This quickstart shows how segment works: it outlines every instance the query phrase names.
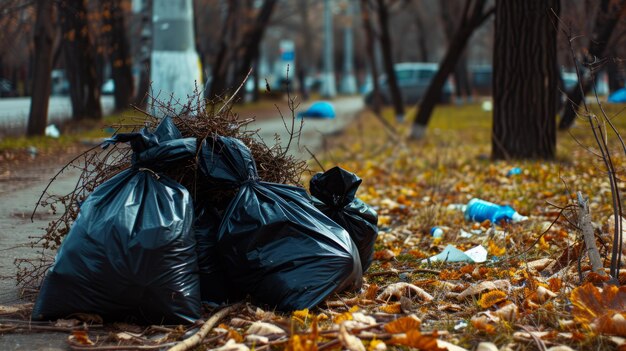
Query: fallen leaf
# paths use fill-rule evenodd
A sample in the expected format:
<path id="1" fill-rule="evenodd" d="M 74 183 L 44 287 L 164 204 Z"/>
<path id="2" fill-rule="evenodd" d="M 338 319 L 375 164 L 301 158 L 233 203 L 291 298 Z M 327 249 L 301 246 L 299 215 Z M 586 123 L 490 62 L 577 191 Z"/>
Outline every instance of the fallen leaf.
<path id="1" fill-rule="evenodd" d="M 369 300 L 374 300 L 379 289 L 378 285 L 374 284 L 370 284 L 367 288 L 367 289 L 363 295 L 363 298 Z"/>
<path id="2" fill-rule="evenodd" d="M 496 304 L 506 300 L 507 294 L 500 290 L 493 290 L 482 294 L 480 300 L 479 298 L 478 304 L 481 308 L 486 309 L 491 307 Z"/>
<path id="3" fill-rule="evenodd" d="M 216 351 L 250 351 L 250 349 L 246 345 L 241 343 L 237 343 L 234 339 L 229 339 L 224 345 L 218 348 L 214 349 Z"/>
<path id="4" fill-rule="evenodd" d="M 90 340 L 90 339 L 86 331 L 78 330 L 74 330 L 68 338 L 68 342 L 71 344 L 80 345 L 82 346 L 87 345 L 94 345 L 94 342 Z"/>
<path id="5" fill-rule="evenodd" d="M 432 336 L 427 336 L 420 333 L 422 332 L 415 330 L 407 332 L 405 336 L 394 336 L 389 342 L 389 344 L 406 346 L 420 350 L 427 351 L 445 351 L 448 349 L 439 347 L 437 338 Z"/>
<path id="6" fill-rule="evenodd" d="M 517 305 L 513 303 L 510 303 L 493 312 L 494 315 L 503 320 L 510 322 L 512 322 L 516 320 L 518 313 L 518 309 Z"/>
<path id="7" fill-rule="evenodd" d="M 586 325 L 596 332 L 609 335 L 626 336 L 626 287 L 617 287 L 613 285 L 607 285 L 601 290 L 589 283 L 584 285 L 573 290 L 570 295 L 570 300 L 574 306 L 572 313 L 575 321 L 581 325 Z"/>
<path id="8" fill-rule="evenodd" d="M 427 302 L 428 302 L 434 299 L 432 295 L 428 294 L 425 290 L 414 285 L 404 282 L 395 283 L 388 286 L 383 291 L 377 298 L 378 300 L 389 301 L 390 297 L 394 297 L 399 300 L 401 297 L 405 296 L 410 297 L 414 295 Z"/>
<path id="9" fill-rule="evenodd" d="M 359 338 L 349 333 L 346 329 L 345 325 L 342 324 L 340 327 L 338 337 L 342 344 L 347 350 L 352 351 L 366 351 L 365 347 Z"/>
<path id="10" fill-rule="evenodd" d="M 482 293 L 486 291 L 497 290 L 499 289 L 509 291 L 511 288 L 511 283 L 507 280 L 498 280 L 494 281 L 484 281 L 476 285 L 472 285 L 459 294 L 457 297 L 458 300 L 461 301 L 468 297 L 474 296 Z"/>
<path id="11" fill-rule="evenodd" d="M 383 312 L 391 314 L 398 314 L 402 313 L 402 310 L 401 305 L 398 301 L 397 303 L 390 304 L 386 304 L 382 306 L 379 307 L 379 309 Z"/>
<path id="12" fill-rule="evenodd" d="M 395 320 L 384 325 L 384 329 L 389 333 L 394 334 L 406 333 L 412 330 L 420 330 L 421 321 L 415 317 L 407 316 L 408 317 L 403 317 Z"/>
<path id="13" fill-rule="evenodd" d="M 286 332 L 281 328 L 277 326 L 270 323 L 264 322 L 255 322 L 246 330 L 246 335 L 251 335 L 251 334 L 263 336 L 274 335 L 286 335 Z"/>
<path id="14" fill-rule="evenodd" d="M 493 316 L 488 313 L 479 313 L 471 318 L 470 321 L 473 327 L 481 331 L 491 334 L 495 333 L 496 329 L 496 324 L 500 322 L 500 320 L 497 316 Z"/>
<path id="15" fill-rule="evenodd" d="M 557 296 L 557 294 L 546 288 L 542 286 L 538 286 L 536 292 L 536 301 L 540 304 L 542 304 L 548 300 Z"/>

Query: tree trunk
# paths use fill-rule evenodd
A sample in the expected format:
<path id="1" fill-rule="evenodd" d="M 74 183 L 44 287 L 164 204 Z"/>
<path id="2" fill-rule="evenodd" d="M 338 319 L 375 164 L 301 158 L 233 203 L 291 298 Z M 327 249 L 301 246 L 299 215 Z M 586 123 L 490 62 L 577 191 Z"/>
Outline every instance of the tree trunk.
<path id="1" fill-rule="evenodd" d="M 278 0 L 265 0 L 255 19 L 253 24 L 245 34 L 243 38 L 241 47 L 243 51 L 242 55 L 238 58 L 238 66 L 235 77 L 235 84 L 238 85 L 242 83 L 250 70 L 254 61 L 258 58 L 260 45 L 276 4 Z M 239 90 L 239 95 L 243 94 L 245 89 Z"/>
<path id="2" fill-rule="evenodd" d="M 110 61 L 112 68 L 112 78 L 115 84 L 114 96 L 115 100 L 115 109 L 118 111 L 128 108 L 133 97 L 133 91 L 132 62 L 127 34 L 127 30 L 122 5 L 122 0 L 101 0 L 103 12 L 104 24 L 110 29 L 106 34 Z"/>
<path id="3" fill-rule="evenodd" d="M 100 102 L 100 88 L 97 84 L 97 75 L 94 57 L 94 52 L 88 30 L 86 0 L 67 0 L 58 2 L 61 27 L 63 38 L 65 65 L 70 87 L 70 94 L 72 106 L 73 120 L 94 119 L 102 119 L 102 112 Z"/>
<path id="4" fill-rule="evenodd" d="M 399 120 L 403 120 L 405 112 L 403 100 L 401 92 L 399 88 L 395 74 L 393 57 L 392 56 L 392 45 L 389 30 L 388 10 L 384 0 L 377 0 L 377 10 L 380 27 L 380 40 L 383 58 L 383 65 L 387 78 L 387 82 L 390 92 L 392 103 L 394 107 L 396 119 Z"/>
<path id="5" fill-rule="evenodd" d="M 142 0 L 141 17 L 140 49 L 140 69 L 138 86 L 134 101 L 135 105 L 142 106 L 146 105 L 150 87 L 151 46 L 152 30 L 152 0 Z"/>
<path id="6" fill-rule="evenodd" d="M 626 17 L 626 0 L 602 0 L 601 4 L 595 19 L 592 37 L 589 43 L 588 54 L 589 62 L 594 62 L 599 59 L 603 59 L 606 55 L 606 50 L 612 34 L 616 26 L 620 19 Z M 583 79 L 582 86 L 583 92 L 578 85 L 572 88 L 567 94 L 568 99 L 563 111 L 559 126 L 559 130 L 567 130 L 572 126 L 575 120 L 579 106 L 583 101 L 584 97 L 589 91 L 593 85 L 591 77 Z"/>
<path id="7" fill-rule="evenodd" d="M 418 9 L 415 13 L 415 22 L 416 28 L 418 32 L 418 37 L 417 44 L 420 60 L 420 61 L 425 62 L 429 62 L 429 58 L 427 42 L 428 34 L 426 29 L 424 23 L 421 13 Z"/>
<path id="8" fill-rule="evenodd" d="M 553 159 L 556 151 L 556 96 L 558 83 L 557 56 L 557 20 L 552 11 L 558 16 L 560 8 L 559 0 L 498 0 L 496 6 L 495 39 L 493 63 L 494 79 L 494 109 L 492 139 L 492 158 L 497 159 Z"/>
<path id="9" fill-rule="evenodd" d="M 228 0 L 228 12 L 225 20 L 223 20 L 220 38 L 220 45 L 212 69 L 212 75 L 208 98 L 210 99 L 214 99 L 225 91 L 226 87 L 226 79 L 228 71 L 229 62 L 228 58 L 229 54 L 229 47 L 235 44 L 234 43 L 236 28 L 235 21 L 237 17 L 238 9 L 238 0 Z M 228 38 L 228 34 L 230 31 L 230 41 Z"/>
<path id="10" fill-rule="evenodd" d="M 377 68 L 373 42 L 374 44 L 374 35 L 367 5 L 367 0 L 361 0 L 361 12 L 365 36 L 365 42 L 367 55 L 371 70 L 373 88 L 372 93 L 373 95 L 372 108 L 375 114 L 379 115 L 381 107 L 380 90 L 378 76 L 379 78 L 378 68 Z"/>
<path id="11" fill-rule="evenodd" d="M 449 44 L 448 49 L 441 63 L 426 92 L 419 103 L 418 112 L 414 120 L 409 138 L 418 140 L 423 138 L 432 113 L 436 104 L 440 101 L 442 89 L 448 77 L 454 70 L 466 46 L 469 39 L 475 30 L 493 13 L 493 9 L 483 10 L 488 0 L 467 0 L 462 20 Z"/>
<path id="12" fill-rule="evenodd" d="M 36 17 L 34 41 L 35 52 L 34 55 L 34 77 L 37 78 L 32 80 L 32 98 L 27 130 L 27 136 L 44 135 L 47 122 L 48 107 L 51 90 L 51 76 L 53 53 L 54 36 L 55 31 L 53 27 L 54 3 L 48 0 L 38 0 L 36 6 Z"/>

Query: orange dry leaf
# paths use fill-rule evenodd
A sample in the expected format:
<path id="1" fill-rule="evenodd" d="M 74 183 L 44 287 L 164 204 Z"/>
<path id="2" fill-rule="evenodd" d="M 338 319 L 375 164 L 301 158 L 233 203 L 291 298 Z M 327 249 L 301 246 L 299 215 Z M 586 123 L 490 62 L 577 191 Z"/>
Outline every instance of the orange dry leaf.
<path id="1" fill-rule="evenodd" d="M 398 314 L 402 313 L 402 310 L 401 303 L 397 302 L 399 303 L 388 304 L 381 306 L 380 309 L 383 312 L 391 314 Z"/>
<path id="2" fill-rule="evenodd" d="M 484 309 L 489 308 L 498 303 L 506 300 L 507 295 L 504 291 L 498 290 L 494 290 L 486 293 L 482 294 L 478 302 L 479 306 Z"/>
<path id="3" fill-rule="evenodd" d="M 74 330 L 70 336 L 69 335 L 68 340 L 71 344 L 84 345 L 94 345 L 94 342 L 90 340 L 88 335 L 87 332 L 80 330 Z"/>
<path id="4" fill-rule="evenodd" d="M 389 343 L 395 345 L 401 345 L 410 347 L 418 350 L 427 351 L 446 351 L 446 348 L 440 348 L 437 343 L 437 338 L 433 336 L 429 336 L 423 335 L 418 330 L 413 330 L 406 333 L 406 336 L 398 337 L 393 337 Z"/>
<path id="5" fill-rule="evenodd" d="M 491 240 L 488 244 L 488 253 L 494 256 L 501 256 L 505 254 L 506 252 L 506 248 L 504 247 L 500 247 L 497 245 L 492 241 Z"/>
<path id="6" fill-rule="evenodd" d="M 406 333 L 415 330 L 420 331 L 421 321 L 415 318 L 406 316 L 408 317 L 403 317 L 388 323 L 384 325 L 384 329 L 389 333 L 394 334 Z"/>
<path id="7" fill-rule="evenodd" d="M 489 334 L 495 333 L 496 329 L 495 323 L 499 323 L 499 318 L 491 316 L 487 314 L 478 314 L 480 315 L 473 316 L 470 320 L 472 326 L 478 330 L 483 331 Z"/>
<path id="8" fill-rule="evenodd" d="M 570 295 L 570 299 L 574 307 L 572 313 L 576 322 L 593 330 L 598 333 L 611 335 L 626 336 L 626 287 L 618 287 L 611 285 L 607 285 L 601 290 L 589 283 L 574 289 Z"/>
<path id="9" fill-rule="evenodd" d="M 377 293 L 379 289 L 378 285 L 374 284 L 370 284 L 367 289 L 363 296 L 364 299 L 372 300 L 376 298 Z"/>

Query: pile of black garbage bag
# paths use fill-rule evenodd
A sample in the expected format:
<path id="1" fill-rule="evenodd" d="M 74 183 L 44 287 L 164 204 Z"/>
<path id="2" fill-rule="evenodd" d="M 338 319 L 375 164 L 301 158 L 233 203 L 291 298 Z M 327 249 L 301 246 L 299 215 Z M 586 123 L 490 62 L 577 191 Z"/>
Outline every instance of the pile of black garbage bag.
<path id="1" fill-rule="evenodd" d="M 98 314 L 106 321 L 132 321 L 137 323 L 166 324 L 190 323 L 201 317 L 201 301 L 218 304 L 238 301 L 249 295 L 255 303 L 285 311 L 312 308 L 333 293 L 360 288 L 363 273 L 370 265 L 377 233 L 377 216 L 374 210 L 354 196 L 362 179 L 338 167 L 312 177 L 310 197 L 303 188 L 259 180 L 254 159 L 248 147 L 235 137 L 212 136 L 198 143 L 195 138 L 183 138 L 171 119 L 166 117 L 152 133 L 146 128 L 137 133 L 118 134 L 107 140 L 105 145 L 129 141 L 133 151 L 132 166 L 103 183 L 81 204 L 80 213 L 58 251 L 55 261 L 44 280 L 32 314 L 33 320 L 52 320 L 78 313 Z M 168 169 L 175 168 L 197 156 L 198 180 L 209 191 L 232 189 L 233 197 L 224 211 L 200 195 L 193 199 L 188 189 L 166 175 Z"/>

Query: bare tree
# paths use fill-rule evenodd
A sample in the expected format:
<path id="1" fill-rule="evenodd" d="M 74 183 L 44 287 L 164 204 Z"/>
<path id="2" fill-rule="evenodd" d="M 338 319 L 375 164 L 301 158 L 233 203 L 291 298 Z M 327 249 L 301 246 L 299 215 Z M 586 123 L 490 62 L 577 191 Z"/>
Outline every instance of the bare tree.
<path id="1" fill-rule="evenodd" d="M 208 97 L 213 98 L 223 93 L 227 86 L 227 72 L 230 60 L 229 61 L 229 56 L 234 55 L 229 48 L 235 43 L 237 35 L 237 29 L 236 20 L 238 16 L 239 6 L 238 0 L 230 0 L 226 3 L 228 4 L 226 19 L 222 23 L 220 39 L 218 51 L 213 64 L 212 71 L 212 78 Z"/>
<path id="2" fill-rule="evenodd" d="M 150 83 L 150 73 L 151 43 L 152 33 L 151 29 L 152 25 L 152 0 L 142 0 L 141 5 L 140 45 L 139 57 L 140 67 L 139 81 L 134 103 L 140 106 L 145 104 L 146 97 L 149 92 Z"/>
<path id="3" fill-rule="evenodd" d="M 493 159 L 530 158 L 553 159 L 556 151 L 556 99 L 558 79 L 556 46 L 558 23 L 557 16 L 560 9 L 560 0 L 497 0 L 496 5 L 494 64 L 494 107 L 492 141 L 492 155 Z"/>
<path id="4" fill-rule="evenodd" d="M 65 64 L 70 87 L 70 95 L 72 106 L 73 120 L 94 119 L 102 119 L 102 113 L 100 98 L 100 88 L 98 84 L 94 55 L 94 51 L 88 29 L 87 0 L 66 0 L 57 2 L 62 33 L 64 39 L 63 46 Z"/>
<path id="5" fill-rule="evenodd" d="M 620 19 L 626 17 L 626 0 L 602 0 L 600 7 L 595 19 L 591 40 L 589 42 L 587 62 L 592 71 L 601 67 L 606 60 L 607 48 L 613 32 Z M 559 130 L 567 130 L 572 126 L 575 120 L 579 106 L 593 85 L 593 73 L 578 85 L 574 87 L 567 93 L 568 101 L 564 107 L 559 125 Z"/>
<path id="6" fill-rule="evenodd" d="M 264 0 L 251 26 L 249 26 L 243 35 L 240 47 L 242 53 L 237 60 L 238 64 L 236 69 L 235 84 L 239 84 L 244 80 L 252 66 L 252 63 L 258 58 L 260 45 L 266 29 L 270 21 L 277 0 Z M 240 94 L 244 93 L 240 90 Z"/>
<path id="7" fill-rule="evenodd" d="M 473 32 L 488 18 L 493 14 L 494 8 L 485 9 L 487 0 L 466 0 L 465 5 L 461 19 L 454 36 L 450 42 L 446 53 L 441 63 L 426 92 L 420 102 L 418 108 L 418 112 L 413 122 L 411 132 L 409 137 L 416 140 L 423 138 L 433 110 L 435 106 L 440 100 L 442 89 L 448 77 L 457 64 Z"/>
<path id="8" fill-rule="evenodd" d="M 404 119 L 405 112 L 402 95 L 395 75 L 394 62 L 392 55 L 393 50 L 389 30 L 389 15 L 388 4 L 383 0 L 377 0 L 376 12 L 378 16 L 380 31 L 379 37 L 383 59 L 383 65 L 387 78 L 387 83 L 389 87 L 391 98 L 394 108 L 396 119 L 400 120 Z"/>
<path id="9" fill-rule="evenodd" d="M 372 77 L 373 87 L 373 101 L 372 107 L 375 114 L 380 114 L 381 102 L 379 81 L 378 79 L 379 75 L 374 52 L 374 33 L 367 4 L 367 0 L 361 0 L 361 13 L 364 31 L 365 33 L 365 42 L 366 50 Z"/>
<path id="10" fill-rule="evenodd" d="M 36 4 L 36 19 L 34 41 L 34 76 L 37 78 L 32 80 L 32 92 L 31 105 L 28 123 L 27 132 L 27 136 L 43 135 L 46 129 L 49 100 L 51 89 L 51 75 L 53 55 L 54 35 L 55 33 L 53 20 L 54 12 L 54 2 L 47 0 L 38 0 Z"/>
<path id="11" fill-rule="evenodd" d="M 134 91 L 132 72 L 131 70 L 132 64 L 126 26 L 122 4 L 122 0 L 101 0 L 102 12 L 109 57 L 112 68 L 112 78 L 115 84 L 114 96 L 115 100 L 115 109 L 119 111 L 129 107 Z"/>

